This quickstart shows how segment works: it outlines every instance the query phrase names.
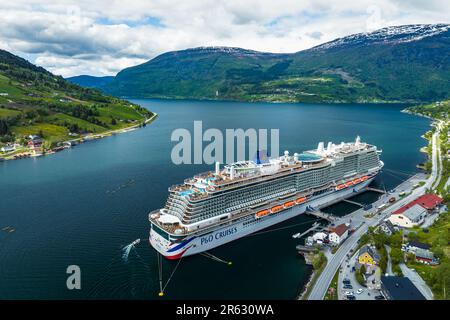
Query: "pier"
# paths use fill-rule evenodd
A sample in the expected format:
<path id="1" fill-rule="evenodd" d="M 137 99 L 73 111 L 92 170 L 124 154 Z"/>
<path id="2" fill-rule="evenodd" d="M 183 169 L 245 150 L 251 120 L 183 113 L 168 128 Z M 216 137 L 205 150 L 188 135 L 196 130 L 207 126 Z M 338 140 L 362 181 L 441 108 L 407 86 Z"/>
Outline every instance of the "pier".
<path id="1" fill-rule="evenodd" d="M 360 203 L 350 200 L 346 199 L 342 200 L 342 201 L 352 204 L 356 205 L 360 207 L 364 207 L 364 205 Z"/>
<path id="2" fill-rule="evenodd" d="M 319 223 L 317 222 L 315 222 L 309 229 L 300 234 L 297 238 L 300 238 L 312 231 L 314 231 L 320 228 L 321 227 Z"/>
<path id="3" fill-rule="evenodd" d="M 384 190 L 371 187 L 367 187 L 365 188 L 367 191 L 371 191 L 383 194 L 384 194 L 387 192 Z"/>
<path id="4" fill-rule="evenodd" d="M 315 217 L 323 219 L 328 221 L 332 223 L 333 222 L 337 219 L 336 217 L 330 214 L 325 213 L 321 211 L 307 211 L 309 210 L 305 211 L 305 214 L 315 216 Z"/>

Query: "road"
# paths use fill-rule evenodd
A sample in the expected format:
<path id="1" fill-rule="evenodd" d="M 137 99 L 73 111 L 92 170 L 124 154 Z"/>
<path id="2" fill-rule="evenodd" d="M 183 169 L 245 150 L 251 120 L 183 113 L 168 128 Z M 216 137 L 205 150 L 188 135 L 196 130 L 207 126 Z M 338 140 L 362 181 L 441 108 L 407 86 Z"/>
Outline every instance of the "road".
<path id="1" fill-rule="evenodd" d="M 308 297 L 309 300 L 323 300 L 333 278 L 339 267 L 344 261 L 348 253 L 355 248 L 360 237 L 368 231 L 368 227 L 377 225 L 383 220 L 387 218 L 391 213 L 426 192 L 427 188 L 431 188 L 434 182 L 440 177 L 438 167 L 437 138 L 440 130 L 436 130 L 432 137 L 432 171 L 430 176 L 423 186 L 413 189 L 409 195 L 399 200 L 382 211 L 380 213 L 362 223 L 353 234 L 350 235 L 340 246 L 337 251 L 328 258 L 327 264 L 317 280 Z"/>

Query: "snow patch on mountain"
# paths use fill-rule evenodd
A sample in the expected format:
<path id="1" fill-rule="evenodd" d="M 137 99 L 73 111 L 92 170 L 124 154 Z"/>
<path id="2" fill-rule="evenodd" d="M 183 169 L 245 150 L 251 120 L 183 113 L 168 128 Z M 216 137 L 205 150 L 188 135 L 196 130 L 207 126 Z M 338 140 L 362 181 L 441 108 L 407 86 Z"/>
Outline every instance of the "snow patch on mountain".
<path id="1" fill-rule="evenodd" d="M 450 24 L 418 24 L 414 25 L 393 26 L 380 29 L 373 32 L 360 33 L 337 39 L 315 47 L 310 50 L 325 50 L 327 49 L 350 45 L 361 45 L 377 43 L 393 43 L 391 44 L 404 43 L 418 41 L 425 38 L 434 36 L 447 31 L 450 29 Z"/>

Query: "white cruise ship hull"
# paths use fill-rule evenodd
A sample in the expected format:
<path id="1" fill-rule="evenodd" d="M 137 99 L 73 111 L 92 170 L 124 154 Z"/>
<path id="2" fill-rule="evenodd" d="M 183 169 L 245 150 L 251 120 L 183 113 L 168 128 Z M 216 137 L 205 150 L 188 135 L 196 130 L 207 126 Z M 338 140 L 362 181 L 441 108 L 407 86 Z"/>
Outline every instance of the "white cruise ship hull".
<path id="1" fill-rule="evenodd" d="M 303 204 L 284 210 L 278 213 L 269 215 L 255 220 L 252 215 L 247 219 L 242 221 L 238 221 L 212 231 L 201 234 L 194 234 L 186 236 L 181 242 L 173 243 L 164 238 L 151 228 L 149 240 L 151 245 L 160 253 L 168 259 L 179 259 L 186 256 L 192 255 L 206 251 L 230 242 L 287 220 L 304 213 L 308 207 L 318 208 L 330 205 L 355 195 L 361 191 L 371 183 L 375 176 L 351 188 L 347 188 L 339 191 L 332 191 L 313 197 Z"/>

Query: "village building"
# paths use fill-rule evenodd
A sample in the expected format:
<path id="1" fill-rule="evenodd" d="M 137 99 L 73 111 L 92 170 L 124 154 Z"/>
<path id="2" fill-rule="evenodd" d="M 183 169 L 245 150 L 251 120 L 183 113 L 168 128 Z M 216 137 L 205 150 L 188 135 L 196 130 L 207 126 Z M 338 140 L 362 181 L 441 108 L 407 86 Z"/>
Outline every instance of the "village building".
<path id="1" fill-rule="evenodd" d="M 430 249 L 430 245 L 420 242 L 414 241 L 410 241 L 404 246 L 404 250 L 403 251 L 414 253 L 415 253 L 417 249 L 429 250 Z"/>
<path id="2" fill-rule="evenodd" d="M 421 225 L 424 221 L 427 214 L 427 210 L 418 204 L 414 204 L 414 205 L 401 212 L 397 212 L 398 210 L 391 215 L 388 219 L 392 224 L 404 228 L 411 228 L 415 226 Z"/>
<path id="3" fill-rule="evenodd" d="M 384 221 L 379 225 L 378 230 L 389 236 L 398 231 L 398 227 L 394 226 L 391 221 L 387 219 L 387 220 Z"/>
<path id="4" fill-rule="evenodd" d="M 436 209 L 440 207 L 443 201 L 443 199 L 438 196 L 434 194 L 425 194 L 410 202 L 392 213 L 392 214 L 388 219 L 392 224 L 404 228 L 409 228 L 420 225 L 424 222 L 425 218 L 428 214 L 434 213 Z"/>
<path id="5" fill-rule="evenodd" d="M 4 153 L 9 152 L 15 151 L 16 147 L 15 149 L 15 145 L 8 144 L 8 145 L 3 146 L 0 150 L 0 151 Z"/>
<path id="6" fill-rule="evenodd" d="M 415 252 L 415 257 L 416 261 L 420 262 L 424 264 L 431 265 L 438 265 L 439 263 L 439 261 L 434 255 L 431 251 L 424 249 L 418 248 Z"/>
<path id="7" fill-rule="evenodd" d="M 359 250 L 358 257 L 358 263 L 361 265 L 371 266 L 375 266 L 379 264 L 380 258 L 379 254 L 369 245 L 365 245 Z"/>
<path id="8" fill-rule="evenodd" d="M 349 227 L 345 224 L 341 224 L 333 228 L 330 228 L 329 231 L 328 239 L 331 245 L 337 246 L 338 245 L 344 241 L 348 236 L 349 231 Z"/>
<path id="9" fill-rule="evenodd" d="M 386 299 L 391 300 L 426 300 L 422 294 L 412 282 L 409 278 L 405 277 L 393 276 L 381 276 L 381 290 Z"/>

